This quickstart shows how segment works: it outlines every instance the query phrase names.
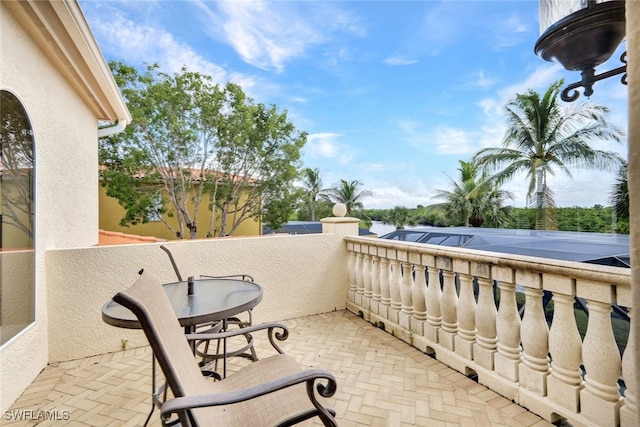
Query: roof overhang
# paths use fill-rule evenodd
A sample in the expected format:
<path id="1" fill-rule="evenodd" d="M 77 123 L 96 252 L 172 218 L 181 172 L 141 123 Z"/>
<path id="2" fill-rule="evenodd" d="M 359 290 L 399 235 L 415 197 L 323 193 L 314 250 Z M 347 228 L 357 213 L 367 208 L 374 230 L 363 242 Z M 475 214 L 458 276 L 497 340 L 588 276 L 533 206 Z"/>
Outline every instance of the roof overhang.
<path id="1" fill-rule="evenodd" d="M 118 121 L 120 125 L 126 125 L 131 122 L 131 116 L 115 82 L 108 66 L 101 52 L 78 3 L 74 0 L 55 1 L 24 0 L 22 1 L 6 1 L 5 5 L 22 24 L 34 40 L 86 103 L 99 120 L 113 122 Z"/>

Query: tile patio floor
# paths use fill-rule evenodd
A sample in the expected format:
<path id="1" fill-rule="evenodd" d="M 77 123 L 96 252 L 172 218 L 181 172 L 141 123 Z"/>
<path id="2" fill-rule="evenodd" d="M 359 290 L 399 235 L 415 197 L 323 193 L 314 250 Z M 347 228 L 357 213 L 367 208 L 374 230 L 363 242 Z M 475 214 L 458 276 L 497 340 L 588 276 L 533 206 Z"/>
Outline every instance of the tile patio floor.
<path id="1" fill-rule="evenodd" d="M 321 367 L 330 370 L 338 380 L 338 391 L 331 400 L 340 426 L 547 426 L 552 426 L 542 419 L 347 311 L 329 313 L 284 321 L 290 329 L 290 338 L 281 345 L 286 353 L 292 355 L 305 367 Z M 148 346 L 79 360 L 53 364 L 47 367 L 0 420 L 0 424 L 10 426 L 142 426 L 150 408 L 151 371 L 150 366 L 151 353 Z M 272 354 L 266 338 L 256 334 L 258 356 Z M 154 411 L 150 425 L 160 425 L 158 411 Z M 47 416 L 54 416 L 59 420 L 41 420 Z M 22 416 L 22 420 L 10 419 Z"/>

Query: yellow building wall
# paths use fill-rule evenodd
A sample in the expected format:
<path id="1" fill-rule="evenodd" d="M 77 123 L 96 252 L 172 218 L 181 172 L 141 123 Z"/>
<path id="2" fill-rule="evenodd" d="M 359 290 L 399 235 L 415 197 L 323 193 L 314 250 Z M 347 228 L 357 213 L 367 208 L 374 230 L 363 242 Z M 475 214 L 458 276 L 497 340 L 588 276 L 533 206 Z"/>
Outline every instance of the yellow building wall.
<path id="1" fill-rule="evenodd" d="M 103 230 L 119 232 L 144 236 L 151 236 L 169 240 L 176 240 L 175 234 L 161 221 L 139 224 L 127 227 L 121 226 L 119 222 L 125 213 L 125 209 L 119 204 L 117 199 L 107 196 L 105 187 L 100 186 L 99 197 L 99 228 Z M 204 198 L 199 207 L 198 218 L 198 225 L 197 238 L 206 238 L 208 229 L 210 213 L 208 209 L 209 201 Z M 254 236 L 261 235 L 262 225 L 260 220 L 248 219 L 241 223 L 234 233 L 233 236 Z M 164 219 L 176 229 L 178 226 L 176 217 L 170 217 L 165 214 Z M 219 213 L 216 227 L 220 229 Z M 188 238 L 188 230 L 185 230 L 185 238 Z"/>
<path id="2" fill-rule="evenodd" d="M 33 241 L 31 237 L 23 231 L 17 227 L 9 225 L 10 220 L 4 217 L 2 227 L 0 247 L 5 251 L 9 249 L 22 249 L 33 248 Z M 13 183 L 10 179 L 16 179 L 15 175 L 0 180 L 0 193 L 3 199 L 0 205 L 0 215 L 4 215 L 4 203 L 10 203 L 9 199 L 13 201 L 14 208 L 18 204 L 23 204 L 21 200 L 18 200 L 16 194 L 17 190 L 12 190 Z M 21 214 L 17 208 L 18 219 L 21 223 L 27 225 L 30 221 L 27 213 Z M 21 178 L 26 181 L 19 186 L 28 187 L 30 178 L 28 175 Z M 23 205 L 18 208 L 27 209 Z"/>

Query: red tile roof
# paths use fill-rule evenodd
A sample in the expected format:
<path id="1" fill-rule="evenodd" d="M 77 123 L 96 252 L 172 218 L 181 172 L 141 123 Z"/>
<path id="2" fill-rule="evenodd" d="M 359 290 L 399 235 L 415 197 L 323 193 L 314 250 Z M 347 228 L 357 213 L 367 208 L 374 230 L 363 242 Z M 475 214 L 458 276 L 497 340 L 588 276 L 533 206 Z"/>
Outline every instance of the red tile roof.
<path id="1" fill-rule="evenodd" d="M 167 240 L 151 236 L 143 236 L 111 231 L 99 230 L 99 246 L 110 245 L 130 244 L 143 243 L 148 243 L 163 242 Z"/>

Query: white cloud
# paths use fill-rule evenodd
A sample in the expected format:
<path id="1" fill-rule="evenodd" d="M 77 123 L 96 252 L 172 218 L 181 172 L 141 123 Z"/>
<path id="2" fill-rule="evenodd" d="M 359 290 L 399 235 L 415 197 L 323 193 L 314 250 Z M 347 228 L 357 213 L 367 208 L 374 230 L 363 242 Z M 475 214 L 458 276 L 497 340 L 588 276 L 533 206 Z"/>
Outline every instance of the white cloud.
<path id="1" fill-rule="evenodd" d="M 497 80 L 486 75 L 483 69 L 479 71 L 471 74 L 469 74 L 466 79 L 468 81 L 462 85 L 462 90 L 477 88 L 484 90 L 487 90 L 496 85 Z"/>
<path id="2" fill-rule="evenodd" d="M 434 203 L 432 198 L 433 194 L 433 190 L 428 188 L 422 181 L 417 180 L 411 180 L 414 185 L 408 189 L 399 187 L 391 183 L 382 183 L 372 186 L 367 186 L 367 189 L 373 192 L 373 197 L 365 200 L 364 204 L 366 208 L 377 209 L 388 209 L 394 206 L 416 207 L 418 205 L 428 205 Z"/>
<path id="3" fill-rule="evenodd" d="M 509 30 L 504 33 L 509 33 L 514 32 L 519 33 L 523 33 L 528 31 L 529 27 L 520 17 L 520 16 L 516 14 L 512 14 L 505 22 L 505 27 Z"/>
<path id="4" fill-rule="evenodd" d="M 136 63 L 159 63 L 165 71 L 178 72 L 185 64 L 190 71 L 198 71 L 211 76 L 215 82 L 226 82 L 229 78 L 229 73 L 222 67 L 207 60 L 196 52 L 187 44 L 175 39 L 172 35 L 162 29 L 147 25 L 140 25 L 129 19 L 120 11 L 101 4 L 96 4 L 95 7 L 85 7 L 87 14 L 90 18 L 92 30 L 96 33 L 101 34 L 103 40 L 108 40 L 102 46 L 112 52 L 112 57 Z M 108 20 L 99 18 L 105 14 L 110 15 Z M 251 79 L 245 76 L 245 83 L 250 83 Z"/>
<path id="5" fill-rule="evenodd" d="M 288 96 L 288 101 L 294 103 L 301 104 L 305 104 L 308 102 L 306 98 L 298 96 L 290 96 L 289 98 Z"/>
<path id="6" fill-rule="evenodd" d="M 507 19 L 494 20 L 494 22 L 488 22 L 489 26 L 488 30 L 492 33 L 489 39 L 489 46 L 493 49 L 501 49 L 511 47 L 529 41 L 527 34 L 530 30 L 530 25 L 526 22 L 517 14 L 511 14 Z"/>
<path id="7" fill-rule="evenodd" d="M 289 59 L 303 54 L 308 45 L 320 42 L 323 38 L 313 27 L 309 26 L 303 18 L 280 3 L 271 4 L 262 0 L 255 1 L 238 1 L 212 2 L 200 1 L 195 4 L 201 12 L 200 21 L 207 24 L 205 29 L 212 38 L 221 40 L 233 47 L 244 61 L 260 69 L 282 71 L 285 63 Z"/>
<path id="8" fill-rule="evenodd" d="M 419 61 L 400 56 L 397 56 L 393 57 L 389 57 L 387 58 L 382 61 L 389 65 L 396 66 L 404 66 L 414 64 L 418 62 Z"/>
<path id="9" fill-rule="evenodd" d="M 310 155 L 319 157 L 335 159 L 342 165 L 348 164 L 353 160 L 353 155 L 347 145 L 337 143 L 336 140 L 343 135 L 336 133 L 316 133 L 308 135 L 305 147 Z"/>
<path id="10" fill-rule="evenodd" d="M 475 152 L 476 148 L 474 141 L 474 134 L 466 130 L 451 128 L 443 128 L 445 127 L 436 129 L 436 135 L 435 139 L 437 152 L 441 154 L 469 154 Z"/>
<path id="11" fill-rule="evenodd" d="M 495 79 L 490 78 L 486 76 L 483 70 L 482 70 L 477 73 L 477 78 L 474 83 L 477 86 L 483 89 L 487 89 L 495 85 L 496 81 Z"/>
<path id="12" fill-rule="evenodd" d="M 446 47 L 456 43 L 464 32 L 465 16 L 460 13 L 460 8 L 465 7 L 456 2 L 441 2 L 429 9 L 425 16 L 421 27 L 419 33 L 427 50 L 431 55 L 435 56 L 444 51 Z"/>
<path id="13" fill-rule="evenodd" d="M 333 39 L 335 33 L 345 33 L 361 36 L 366 35 L 366 30 L 355 17 L 333 5 L 305 3 L 304 8 L 294 2 L 269 2 L 261 0 L 253 1 L 229 1 L 217 2 L 199 1 L 195 3 L 200 11 L 200 21 L 210 36 L 231 46 L 245 62 L 261 69 L 282 72 L 287 62 L 305 55 L 312 46 L 323 44 Z M 346 53 L 339 49 L 340 54 Z"/>
<path id="14" fill-rule="evenodd" d="M 505 107 L 508 102 L 515 98 L 517 94 L 524 94 L 530 89 L 536 90 L 545 89 L 553 82 L 557 80 L 561 77 L 560 73 L 562 66 L 556 64 L 552 65 L 546 65 L 537 67 L 525 80 L 515 83 L 497 90 L 494 95 L 483 99 L 476 103 L 482 110 L 490 123 L 495 123 L 496 119 L 503 121 L 505 116 Z"/>
<path id="15" fill-rule="evenodd" d="M 428 133 L 421 126 L 420 122 L 412 120 L 399 120 L 397 123 L 399 130 L 402 134 L 401 138 L 409 143 L 412 147 L 422 148 L 429 147 L 433 142 Z"/>

